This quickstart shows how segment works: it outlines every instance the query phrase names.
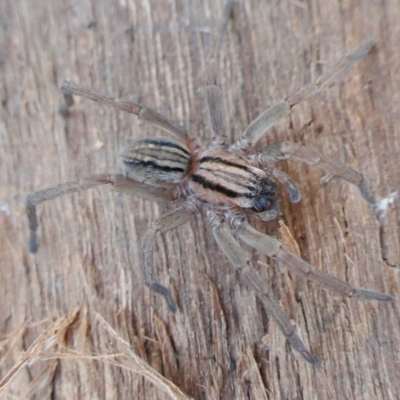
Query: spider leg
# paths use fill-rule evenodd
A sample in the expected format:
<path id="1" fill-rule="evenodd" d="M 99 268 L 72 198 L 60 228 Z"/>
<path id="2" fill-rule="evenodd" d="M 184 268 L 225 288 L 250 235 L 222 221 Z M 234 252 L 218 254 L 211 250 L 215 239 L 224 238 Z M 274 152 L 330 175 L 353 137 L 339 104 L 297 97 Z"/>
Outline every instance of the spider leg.
<path id="1" fill-rule="evenodd" d="M 320 76 L 313 82 L 306 85 L 293 94 L 288 96 L 287 98 L 275 104 L 260 115 L 248 125 L 239 141 L 233 145 L 233 149 L 240 150 L 245 152 L 255 145 L 261 137 L 265 134 L 267 130 L 279 120 L 290 113 L 294 106 L 311 97 L 318 93 L 340 74 L 352 66 L 352 64 L 361 59 L 371 50 L 375 43 L 375 39 L 371 38 L 345 56 Z"/>
<path id="2" fill-rule="evenodd" d="M 318 284 L 327 289 L 338 293 L 345 297 L 362 299 L 366 300 L 389 301 L 393 301 L 394 297 L 388 294 L 377 292 L 363 288 L 357 288 L 352 286 L 348 283 L 315 268 L 300 258 L 286 250 L 278 240 L 259 232 L 246 222 L 240 225 L 238 232 L 239 238 L 252 247 L 272 258 L 283 262 L 290 271 Z"/>
<path id="3" fill-rule="evenodd" d="M 276 143 L 265 148 L 260 157 L 260 162 L 268 163 L 271 159 L 277 161 L 291 159 L 303 162 L 315 167 L 319 168 L 325 171 L 328 176 L 337 176 L 357 186 L 362 197 L 365 200 L 376 210 L 378 209 L 380 199 L 375 196 L 370 189 L 368 182 L 362 174 L 343 164 L 321 154 L 315 150 L 308 148 L 296 143 L 285 141 L 287 142 Z"/>
<path id="4" fill-rule="evenodd" d="M 198 210 L 197 205 L 188 200 L 178 208 L 162 216 L 151 225 L 143 237 L 142 242 L 142 268 L 145 284 L 152 290 L 162 295 L 165 299 L 171 312 L 176 312 L 177 306 L 173 298 L 170 290 L 156 281 L 154 277 L 153 262 L 153 254 L 156 238 L 158 232 L 165 233 L 187 222 Z"/>
<path id="5" fill-rule="evenodd" d="M 88 189 L 101 185 L 108 184 L 112 184 L 114 188 L 118 191 L 147 199 L 169 201 L 173 200 L 173 195 L 172 191 L 161 187 L 149 186 L 131 179 L 120 174 L 103 174 L 93 175 L 70 182 L 65 182 L 52 187 L 31 193 L 27 195 L 26 204 L 26 210 L 28 218 L 30 233 L 29 249 L 31 253 L 37 252 L 37 236 L 38 222 L 36 210 L 37 205 L 46 201 L 51 200 L 66 194 Z"/>
<path id="6" fill-rule="evenodd" d="M 73 82 L 65 81 L 63 82 L 61 89 L 64 95 L 67 108 L 73 104 L 73 100 L 72 96 L 75 95 L 95 101 L 114 107 L 115 109 L 125 111 L 137 115 L 139 119 L 146 121 L 156 126 L 180 139 L 187 139 L 188 137 L 186 130 L 181 126 L 165 117 L 149 107 L 140 105 L 127 99 L 121 98 L 116 98 L 106 95 L 94 90 L 86 88 Z"/>
<path id="7" fill-rule="evenodd" d="M 243 250 L 233 236 L 229 227 L 224 223 L 217 223 L 213 228 L 213 234 L 218 244 L 235 268 L 240 272 L 247 282 L 255 291 L 269 315 L 273 318 L 275 322 L 294 350 L 300 353 L 303 358 L 312 365 L 316 365 L 316 360 L 297 334 L 294 327 L 280 306 L 278 301 L 274 296 L 271 288 L 267 280 L 263 277 L 254 269 L 248 256 Z"/>
<path id="8" fill-rule="evenodd" d="M 223 39 L 232 11 L 232 3 L 228 2 L 224 10 L 224 18 L 218 29 L 213 34 L 211 40 L 211 45 L 207 61 L 207 72 L 205 92 L 208 112 L 212 136 L 212 141 L 215 148 L 223 148 L 225 144 L 226 139 L 222 98 L 221 89 L 220 85 L 217 82 L 217 73 L 219 62 L 220 50 Z"/>

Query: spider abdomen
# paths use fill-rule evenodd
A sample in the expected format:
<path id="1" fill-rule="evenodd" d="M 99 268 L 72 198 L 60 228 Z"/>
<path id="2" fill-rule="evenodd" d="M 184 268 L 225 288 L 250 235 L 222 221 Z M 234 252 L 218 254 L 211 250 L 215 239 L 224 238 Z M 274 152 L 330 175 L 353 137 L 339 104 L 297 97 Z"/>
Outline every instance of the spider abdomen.
<path id="1" fill-rule="evenodd" d="M 171 183 L 177 183 L 181 182 L 186 174 L 189 164 L 191 156 L 189 149 L 177 141 L 170 139 L 147 139 L 137 141 L 127 148 L 120 156 L 121 161 L 125 172 L 130 178 L 142 182 L 157 185 L 164 182 Z"/>
<path id="2" fill-rule="evenodd" d="M 198 158 L 194 161 L 189 181 L 189 190 L 202 202 L 210 205 L 227 207 L 232 206 L 248 209 L 257 212 L 262 212 L 268 210 L 274 206 L 275 202 L 276 188 L 276 184 L 268 177 L 264 171 L 251 165 L 245 158 L 235 154 L 222 151 L 207 151 L 200 154 Z"/>

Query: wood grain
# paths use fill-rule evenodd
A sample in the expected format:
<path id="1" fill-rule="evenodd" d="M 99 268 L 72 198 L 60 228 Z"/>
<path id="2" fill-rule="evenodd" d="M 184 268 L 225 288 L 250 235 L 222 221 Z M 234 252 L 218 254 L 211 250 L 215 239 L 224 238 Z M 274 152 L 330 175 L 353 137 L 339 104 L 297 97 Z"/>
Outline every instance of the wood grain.
<path id="1" fill-rule="evenodd" d="M 118 171 L 117 154 L 131 140 L 163 134 L 129 115 L 79 99 L 67 119 L 57 113 L 62 100 L 59 88 L 65 78 L 113 95 L 131 97 L 181 122 L 206 145 L 210 133 L 202 94 L 203 72 L 209 34 L 222 15 L 223 1 L 144 0 L 52 1 L 4 0 L 0 2 L 0 203 L 0 282 L 0 374 L 9 384 L 3 388 L 4 398 L 145 399 L 395 399 L 400 397 L 400 320 L 398 304 L 382 304 L 344 300 L 311 284 L 301 285 L 283 269 L 265 266 L 267 260 L 254 252 L 254 261 L 267 271 L 277 296 L 297 327 L 300 335 L 320 361 L 318 368 L 310 368 L 289 347 L 252 292 L 241 281 L 215 244 L 204 214 L 157 240 L 156 277 L 174 291 L 181 310 L 171 316 L 162 300 L 143 285 L 139 265 L 140 239 L 149 223 L 171 207 L 124 196 L 105 187 L 68 196 L 39 206 L 39 251 L 34 255 L 28 253 L 28 228 L 24 210 L 26 193 L 93 173 Z M 296 108 L 291 116 L 275 126 L 262 144 L 289 139 L 307 145 L 344 162 L 365 174 L 375 192 L 385 196 L 400 188 L 399 160 L 400 148 L 400 70 L 399 31 L 400 6 L 398 0 L 293 1 L 289 2 L 238 1 L 221 50 L 221 80 L 229 137 L 236 140 L 249 122 L 267 107 L 296 90 L 371 35 L 378 41 L 375 50 L 321 94 Z M 392 205 L 381 225 L 355 188 L 336 179 L 321 187 L 321 172 L 291 162 L 283 167 L 301 186 L 303 201 L 291 206 L 283 192 L 281 198 L 286 241 L 313 265 L 356 285 L 391 293 L 399 299 L 399 262 L 400 256 L 399 199 Z M 261 231 L 279 235 L 278 224 L 254 224 Z"/>

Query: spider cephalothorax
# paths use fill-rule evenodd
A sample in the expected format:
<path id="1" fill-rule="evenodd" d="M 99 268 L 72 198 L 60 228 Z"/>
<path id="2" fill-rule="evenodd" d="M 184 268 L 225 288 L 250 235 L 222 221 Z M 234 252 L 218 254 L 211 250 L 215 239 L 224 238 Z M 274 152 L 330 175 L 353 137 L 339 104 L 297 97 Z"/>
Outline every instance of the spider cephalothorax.
<path id="1" fill-rule="evenodd" d="M 207 84 L 205 91 L 213 139 L 209 148 L 202 150 L 195 140 L 188 135 L 185 129 L 148 107 L 123 99 L 114 98 L 66 81 L 61 88 L 70 106 L 74 95 L 85 97 L 131 113 L 173 135 L 174 139 L 146 139 L 135 142 L 122 153 L 120 158 L 124 174 L 98 174 L 61 184 L 29 194 L 27 198 L 27 209 L 30 231 L 30 252 L 37 252 L 37 224 L 36 205 L 65 194 L 109 183 L 118 191 L 152 200 L 180 203 L 178 207 L 161 217 L 151 225 L 142 240 L 142 266 L 145 283 L 153 290 L 164 296 L 170 309 L 176 312 L 177 306 L 169 289 L 156 281 L 153 272 L 153 251 L 157 232 L 164 233 L 186 222 L 203 207 L 207 207 L 207 214 L 215 239 L 234 267 L 240 271 L 249 285 L 253 287 L 264 306 L 292 346 L 307 361 L 314 365 L 316 359 L 304 345 L 274 296 L 268 282 L 262 279 L 252 266 L 251 259 L 239 244 L 239 240 L 285 265 L 294 273 L 298 274 L 344 296 L 383 301 L 394 300 L 390 295 L 352 286 L 348 283 L 316 269 L 300 258 L 286 250 L 279 241 L 252 228 L 247 221 L 248 214 L 267 222 L 279 215 L 279 208 L 276 198 L 277 186 L 275 181 L 284 186 L 292 202 L 299 201 L 301 196 L 298 188 L 285 173 L 276 168 L 277 161 L 288 159 L 294 159 L 324 170 L 328 176 L 337 176 L 357 186 L 362 197 L 374 208 L 378 208 L 379 199 L 374 196 L 362 174 L 311 149 L 291 142 L 275 143 L 266 147 L 260 154 L 250 155 L 256 143 L 276 121 L 289 114 L 294 106 L 318 92 L 336 76 L 368 53 L 375 42 L 370 39 L 346 56 L 316 80 L 268 109 L 250 123 L 239 140 L 229 148 L 226 144 L 220 87 L 216 82 L 216 51 L 211 51 Z"/>
<path id="2" fill-rule="evenodd" d="M 193 195 L 202 202 L 209 206 L 220 207 L 237 207 L 245 211 L 250 210 L 259 213 L 276 209 L 277 205 L 275 197 L 277 188 L 275 182 L 267 175 L 265 171 L 252 165 L 246 158 L 227 151 L 217 150 L 209 150 L 201 152 L 194 162 L 189 178 L 189 187 Z"/>

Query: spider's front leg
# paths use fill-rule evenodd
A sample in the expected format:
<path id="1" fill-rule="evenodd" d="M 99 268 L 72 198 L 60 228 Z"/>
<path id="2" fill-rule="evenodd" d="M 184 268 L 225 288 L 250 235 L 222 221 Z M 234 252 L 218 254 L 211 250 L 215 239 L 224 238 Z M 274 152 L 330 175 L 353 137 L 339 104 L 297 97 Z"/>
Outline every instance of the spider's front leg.
<path id="1" fill-rule="evenodd" d="M 26 210 L 28 218 L 30 233 L 29 249 L 31 253 L 37 252 L 37 238 L 38 220 L 36 210 L 37 205 L 46 201 L 54 199 L 66 194 L 88 189 L 101 185 L 110 184 L 118 191 L 144 198 L 154 200 L 171 201 L 175 198 L 172 190 L 159 187 L 146 185 L 131 179 L 121 174 L 110 174 L 105 173 L 88 176 L 71 182 L 66 182 L 41 190 L 28 194 L 26 201 Z"/>
<path id="2" fill-rule="evenodd" d="M 162 295 L 165 299 L 171 312 L 176 312 L 177 306 L 173 298 L 170 290 L 156 281 L 154 277 L 153 262 L 153 254 L 156 238 L 158 232 L 165 233 L 187 222 L 199 209 L 197 203 L 188 199 L 182 206 L 162 216 L 151 225 L 143 237 L 142 242 L 142 268 L 145 284 L 152 290 Z"/>
<path id="3" fill-rule="evenodd" d="M 297 334 L 295 328 L 290 322 L 289 318 L 285 314 L 274 295 L 268 281 L 255 270 L 248 256 L 243 250 L 233 236 L 230 227 L 224 222 L 214 215 L 210 215 L 210 219 L 213 225 L 213 234 L 218 244 L 233 266 L 240 272 L 247 282 L 255 291 L 257 295 L 263 304 L 267 312 L 273 319 L 283 334 L 291 345 L 306 361 L 312 365 L 316 365 L 316 360 Z"/>
<path id="4" fill-rule="evenodd" d="M 279 241 L 256 230 L 246 222 L 239 225 L 237 232 L 240 239 L 258 251 L 263 253 L 272 258 L 282 262 L 290 271 L 294 273 L 318 284 L 327 289 L 338 293 L 345 297 L 367 300 L 388 301 L 393 301 L 394 297 L 390 295 L 363 288 L 358 288 L 323 271 L 317 269 L 299 257 L 286 250 Z"/>
<path id="5" fill-rule="evenodd" d="M 357 186 L 361 195 L 373 208 L 375 212 L 379 212 L 380 199 L 375 196 L 370 189 L 368 182 L 362 174 L 339 162 L 325 156 L 314 150 L 292 142 L 284 141 L 286 142 L 276 143 L 266 147 L 259 158 L 260 165 L 270 165 L 271 162 L 283 160 L 294 160 L 302 162 L 323 170 L 330 176 L 336 176 L 349 182 Z"/>
<path id="6" fill-rule="evenodd" d="M 271 106 L 248 125 L 239 141 L 232 146 L 232 149 L 246 152 L 254 146 L 268 130 L 271 127 L 278 121 L 291 113 L 292 109 L 298 104 L 315 95 L 328 85 L 339 75 L 348 69 L 357 61 L 361 59 L 372 49 L 375 44 L 375 40 L 371 37 L 358 47 L 345 56 L 320 76 L 314 81 L 304 86 L 294 93 L 290 95 L 285 99 Z"/>

